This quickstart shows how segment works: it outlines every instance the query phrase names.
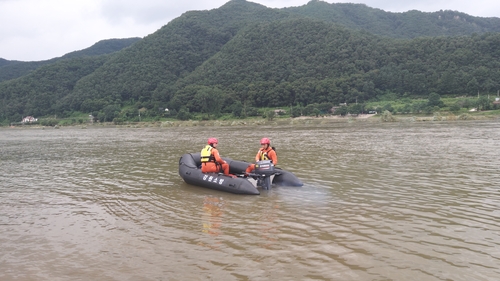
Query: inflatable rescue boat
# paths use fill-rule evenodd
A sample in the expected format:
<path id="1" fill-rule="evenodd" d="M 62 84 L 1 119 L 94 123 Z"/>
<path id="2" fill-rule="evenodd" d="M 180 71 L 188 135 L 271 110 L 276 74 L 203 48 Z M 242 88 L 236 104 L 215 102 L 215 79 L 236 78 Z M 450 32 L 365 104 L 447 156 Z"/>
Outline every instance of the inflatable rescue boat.
<path id="1" fill-rule="evenodd" d="M 188 153 L 181 156 L 179 163 L 179 174 L 186 183 L 202 187 L 238 194 L 259 195 L 260 193 L 257 187 L 261 187 L 264 189 L 270 189 L 271 185 L 278 186 L 301 186 L 304 184 L 292 173 L 276 167 L 269 161 L 263 161 L 257 162 L 255 171 L 247 178 L 242 176 L 250 163 L 243 161 L 233 160 L 229 158 L 221 157 L 230 165 L 230 174 L 237 175 L 236 177 L 224 175 L 223 173 L 201 173 L 201 157 L 200 153 Z M 251 178 L 257 180 L 257 184 L 252 183 Z"/>

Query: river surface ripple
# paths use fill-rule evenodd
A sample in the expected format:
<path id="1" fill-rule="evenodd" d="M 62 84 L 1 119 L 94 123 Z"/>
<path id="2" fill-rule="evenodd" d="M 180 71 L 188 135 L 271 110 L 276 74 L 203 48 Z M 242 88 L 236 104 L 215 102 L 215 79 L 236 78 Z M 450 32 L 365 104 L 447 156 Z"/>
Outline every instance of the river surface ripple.
<path id="1" fill-rule="evenodd" d="M 500 121 L 474 122 L 378 123 L 346 123 L 279 127 L 93 128 L 0 129 L 0 280 L 420 280 L 500 280 L 500 192 Z M 305 183 L 303 187 L 276 187 L 257 196 L 234 195 L 185 184 L 178 174 L 178 160 L 183 153 L 199 151 L 211 136 L 218 138 L 221 155 L 235 159 L 251 161 L 259 147 L 259 138 L 270 137 L 279 154 L 279 166 L 293 172 Z"/>

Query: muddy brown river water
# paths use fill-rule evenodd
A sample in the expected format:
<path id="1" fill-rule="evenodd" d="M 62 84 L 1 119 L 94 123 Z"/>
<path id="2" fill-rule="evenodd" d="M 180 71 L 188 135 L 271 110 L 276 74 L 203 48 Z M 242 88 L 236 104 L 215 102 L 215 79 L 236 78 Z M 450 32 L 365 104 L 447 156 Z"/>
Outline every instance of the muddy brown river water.
<path id="1" fill-rule="evenodd" d="M 0 129 L 0 280 L 343 280 L 500 280 L 500 121 L 460 122 L 382 123 L 347 123 L 275 127 L 267 126 L 218 127 L 122 128 Z M 259 147 L 259 138 L 267 136 L 278 150 L 279 166 L 295 173 L 304 183 L 304 187 L 276 187 L 257 196 L 236 195 L 188 185 L 178 176 L 178 160 L 183 153 L 199 151 L 210 136 L 218 137 L 221 156 L 251 161 Z"/>

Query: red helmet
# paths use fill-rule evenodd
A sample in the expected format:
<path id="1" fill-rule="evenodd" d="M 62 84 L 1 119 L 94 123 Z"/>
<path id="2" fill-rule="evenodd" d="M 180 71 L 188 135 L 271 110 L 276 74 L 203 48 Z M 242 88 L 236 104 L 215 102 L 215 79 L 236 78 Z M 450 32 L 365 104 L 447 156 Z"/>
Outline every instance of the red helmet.
<path id="1" fill-rule="evenodd" d="M 218 143 L 218 140 L 215 138 L 209 138 L 208 140 L 208 144 L 211 145 L 215 143 Z"/>
<path id="2" fill-rule="evenodd" d="M 261 146 L 262 144 L 266 144 L 270 145 L 270 140 L 267 138 L 262 138 L 260 141 Z"/>

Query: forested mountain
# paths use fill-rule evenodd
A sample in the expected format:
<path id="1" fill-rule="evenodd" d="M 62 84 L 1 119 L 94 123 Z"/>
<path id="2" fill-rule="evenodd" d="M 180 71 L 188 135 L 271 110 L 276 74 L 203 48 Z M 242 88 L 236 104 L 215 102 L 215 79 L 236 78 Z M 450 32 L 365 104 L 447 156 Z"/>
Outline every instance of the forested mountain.
<path id="1" fill-rule="evenodd" d="M 133 38 L 117 39 L 112 39 L 102 40 L 96 43 L 90 47 L 82 50 L 71 52 L 60 57 L 60 59 L 79 58 L 87 56 L 95 56 L 114 53 L 128 47 L 142 39 L 138 37 L 131 37 Z"/>
<path id="2" fill-rule="evenodd" d="M 0 58 L 0 67 L 2 67 L 13 64 L 20 62 L 18 61 L 12 61 L 6 60 L 2 58 Z"/>
<path id="3" fill-rule="evenodd" d="M 180 78 L 188 75 L 200 65 L 219 51 L 243 27 L 254 22 L 263 22 L 282 19 L 288 15 L 260 5 L 243 1 L 231 1 L 218 9 L 204 12 L 188 12 L 137 43 L 133 47 L 116 54 L 103 66 L 87 77 L 78 81 L 73 91 L 57 105 L 60 110 L 68 109 L 82 111 L 91 112 L 110 104 L 122 104 L 127 101 L 152 102 L 156 104 L 155 109 L 161 106 L 166 107 L 167 103 L 177 90 L 174 86 L 175 82 Z"/>
<path id="4" fill-rule="evenodd" d="M 90 47 L 82 50 L 69 53 L 61 57 L 55 58 L 49 60 L 25 62 L 21 61 L 10 61 L 0 58 L 0 82 L 20 77 L 26 75 L 32 71 L 45 65 L 49 65 L 63 59 L 79 58 L 86 56 L 95 56 L 113 53 L 127 47 L 140 40 L 141 38 L 135 37 L 137 38 L 114 39 L 101 40 Z"/>
<path id="5" fill-rule="evenodd" d="M 77 81 L 90 74 L 100 67 L 109 59 L 109 55 L 102 55 L 100 56 L 92 56 L 58 61 L 53 64 L 42 67 L 28 75 L 17 79 L 0 83 L 0 96 L 5 116 L 9 120 L 16 121 L 20 121 L 20 117 L 28 115 L 41 116 L 56 114 L 63 115 L 65 110 L 58 111 L 55 107 L 60 100 L 70 93 L 71 93 Z"/>
<path id="6" fill-rule="evenodd" d="M 130 39 L 128 48 L 102 55 L 94 49 L 71 53 L 22 77 L 0 83 L 0 122 L 19 121 L 25 115 L 45 116 L 49 115 L 68 116 L 75 112 L 91 113 L 109 122 L 114 118 L 132 118 L 140 107 L 146 117 L 160 115 L 159 108 L 169 107 L 173 112 L 205 112 L 210 115 L 228 111 L 240 116 L 241 107 L 285 106 L 325 103 L 366 102 L 391 92 L 394 96 L 425 97 L 432 93 L 451 96 L 496 91 L 500 88 L 500 33 L 492 31 L 499 27 L 498 18 L 482 19 L 451 11 L 432 13 L 411 12 L 398 14 L 388 13 L 356 4 L 330 4 L 314 0 L 301 7 L 282 9 L 270 9 L 261 5 L 241 0 L 232 0 L 219 8 L 208 11 L 192 11 L 184 14 L 143 39 Z M 468 25 L 449 18 L 454 12 L 459 18 L 467 16 L 467 22 L 478 28 L 471 32 Z M 128 44 L 117 46 L 112 40 L 99 45 L 101 50 L 111 50 Z M 433 37 L 434 32 L 443 30 L 455 36 Z M 0 70 L 17 65 L 0 60 Z M 442 13 L 443 21 L 433 22 Z"/>
<path id="7" fill-rule="evenodd" d="M 287 11 L 299 15 L 334 23 L 337 23 L 351 29 L 363 30 L 373 34 L 397 38 L 410 38 L 423 37 L 446 36 L 473 35 L 473 33 L 500 32 L 500 18 L 483 18 L 471 16 L 457 11 L 443 10 L 431 13 L 422 12 L 414 10 L 402 13 L 394 13 L 388 12 L 378 9 L 371 8 L 363 4 L 349 4 L 341 3 L 331 4 L 317 0 L 312 0 L 306 5 L 298 7 L 284 8 L 283 11 Z"/>
<path id="8" fill-rule="evenodd" d="M 195 86 L 206 86 L 218 88 L 227 94 L 234 93 L 233 99 L 248 103 L 254 106 L 283 106 L 300 103 L 305 104 L 327 102 L 338 103 L 370 100 L 387 91 L 417 97 L 427 97 L 431 91 L 444 95 L 461 95 L 487 91 L 492 92 L 500 89 L 500 34 L 486 34 L 481 36 L 425 38 L 410 40 L 388 39 L 365 33 L 350 30 L 340 26 L 308 19 L 291 19 L 267 24 L 260 24 L 244 30 L 227 43 L 221 51 L 207 61 L 188 76 L 178 81 L 179 89 L 191 89 Z M 173 108 L 178 108 L 188 100 L 194 100 L 186 105 L 196 104 L 198 100 L 193 98 L 196 91 L 180 90 L 172 101 Z M 191 106 L 191 110 L 200 111 L 196 106 Z"/>

